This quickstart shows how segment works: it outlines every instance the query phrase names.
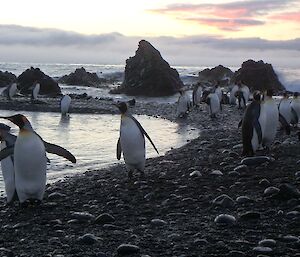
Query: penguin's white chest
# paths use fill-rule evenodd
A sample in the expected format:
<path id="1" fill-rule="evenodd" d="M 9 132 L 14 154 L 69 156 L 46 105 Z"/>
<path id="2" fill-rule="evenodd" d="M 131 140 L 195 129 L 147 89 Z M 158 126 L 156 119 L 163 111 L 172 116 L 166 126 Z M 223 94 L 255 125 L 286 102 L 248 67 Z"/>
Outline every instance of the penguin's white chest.
<path id="1" fill-rule="evenodd" d="M 66 114 L 69 110 L 69 109 L 71 102 L 71 97 L 67 95 L 63 97 L 61 101 L 61 112 L 62 114 Z"/>
<path id="2" fill-rule="evenodd" d="M 269 147 L 274 140 L 276 135 L 278 125 L 279 121 L 279 112 L 276 103 L 272 100 L 268 100 L 261 105 L 261 113 L 259 118 L 259 122 L 261 126 L 262 131 L 263 143 L 267 146 Z"/>
<path id="3" fill-rule="evenodd" d="M 215 93 L 209 95 L 210 99 L 210 113 L 211 115 L 216 114 L 220 111 L 220 101 L 218 95 Z"/>
<path id="4" fill-rule="evenodd" d="M 145 162 L 145 141 L 144 137 L 135 122 L 131 119 L 127 117 L 123 118 L 122 118 L 121 122 L 120 133 L 120 138 L 121 146 L 126 164 L 130 164 L 132 165 L 137 164 L 143 162 Z"/>
<path id="5" fill-rule="evenodd" d="M 42 200 L 45 189 L 46 181 L 46 169 L 47 165 L 46 154 L 44 144 L 40 138 L 35 133 L 29 132 L 21 132 L 17 138 L 15 143 L 14 154 L 15 180 L 16 184 L 16 189 L 21 203 L 22 202 L 30 198 Z"/>

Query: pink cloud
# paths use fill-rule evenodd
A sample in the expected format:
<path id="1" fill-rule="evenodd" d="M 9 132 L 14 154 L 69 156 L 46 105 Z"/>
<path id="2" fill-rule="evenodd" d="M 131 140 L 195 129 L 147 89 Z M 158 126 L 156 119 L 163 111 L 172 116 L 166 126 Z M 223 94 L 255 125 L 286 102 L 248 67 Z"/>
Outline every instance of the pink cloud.
<path id="1" fill-rule="evenodd" d="M 300 11 L 298 12 L 288 12 L 275 15 L 268 17 L 273 20 L 289 21 L 293 22 L 300 23 Z"/>

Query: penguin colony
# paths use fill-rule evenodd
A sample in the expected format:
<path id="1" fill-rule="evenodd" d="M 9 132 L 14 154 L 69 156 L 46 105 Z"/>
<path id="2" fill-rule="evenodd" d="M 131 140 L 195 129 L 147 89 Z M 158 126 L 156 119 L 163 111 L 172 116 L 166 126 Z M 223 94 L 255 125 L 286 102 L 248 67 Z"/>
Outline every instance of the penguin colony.
<path id="1" fill-rule="evenodd" d="M 253 93 L 252 101 L 248 103 L 250 96 L 250 91 L 248 87 L 239 82 L 231 89 L 229 98 L 227 99 L 218 82 L 213 89 L 208 89 L 199 84 L 194 87 L 191 98 L 186 90 L 181 90 L 177 105 L 176 114 L 177 118 L 185 118 L 192 109 L 200 106 L 201 102 L 207 103 L 209 117 L 215 119 L 222 110 L 222 104 L 227 103 L 238 106 L 238 109 L 244 110 L 244 115 L 241 121 L 243 149 L 242 156 L 253 156 L 259 149 L 264 147 L 269 150 L 275 138 L 279 122 L 289 135 L 291 125 L 297 125 L 300 114 L 300 100 L 296 92 L 292 100 L 285 94 L 278 107 L 273 97 L 273 93 L 270 89 L 262 95 L 259 91 Z M 46 152 L 58 155 L 76 164 L 76 158 L 67 150 L 60 146 L 45 141 L 35 132 L 28 119 L 22 113 L 7 117 L 0 117 L 10 121 L 19 127 L 18 137 L 10 133 L 10 127 L 0 122 L 0 133 L 1 147 L 0 158 L 8 205 L 18 199 L 19 203 L 25 206 L 38 204 L 42 201 L 45 190 L 46 182 L 47 157 Z M 157 148 L 145 130 L 137 120 L 130 112 L 125 101 L 114 104 L 119 110 L 121 114 L 120 130 L 116 150 L 116 156 L 119 161 L 123 156 L 129 180 L 131 180 L 135 171 L 139 172 L 141 177 L 145 176 L 145 165 L 146 159 L 145 136 L 158 154 Z M 62 116 L 66 116 L 69 111 L 71 96 L 66 95 L 61 98 L 60 107 Z M 36 82 L 32 92 L 31 99 L 36 100 L 41 86 Z M 18 89 L 13 83 L 8 89 L 8 98 L 10 101 Z M 135 106 L 135 98 L 127 102 L 131 106 Z"/>

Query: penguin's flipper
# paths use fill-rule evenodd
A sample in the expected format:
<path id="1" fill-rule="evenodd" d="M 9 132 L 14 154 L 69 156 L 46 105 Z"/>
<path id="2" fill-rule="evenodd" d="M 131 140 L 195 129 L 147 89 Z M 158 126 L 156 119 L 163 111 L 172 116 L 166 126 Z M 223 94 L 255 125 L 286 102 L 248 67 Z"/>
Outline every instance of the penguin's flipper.
<path id="1" fill-rule="evenodd" d="M 9 146 L 0 151 L 0 161 L 4 159 L 9 156 L 14 154 L 14 145 L 10 146 Z"/>
<path id="2" fill-rule="evenodd" d="M 285 130 L 287 135 L 290 135 L 291 129 L 290 131 L 290 126 L 286 120 L 283 115 L 279 114 L 279 120 L 282 126 Z"/>
<path id="3" fill-rule="evenodd" d="M 158 155 L 159 153 L 156 147 L 150 137 L 147 133 L 143 128 L 139 122 L 131 115 L 130 114 L 130 118 L 135 122 L 142 134 L 143 135 L 145 135 L 150 142 L 157 153 Z"/>
<path id="4" fill-rule="evenodd" d="M 257 118 L 256 121 L 255 119 L 253 125 L 257 134 L 259 144 L 261 144 L 262 140 L 262 131 L 261 126 L 258 120 Z"/>
<path id="5" fill-rule="evenodd" d="M 120 138 L 119 137 L 117 144 L 117 159 L 120 160 L 121 156 L 122 149 L 121 148 Z"/>
<path id="6" fill-rule="evenodd" d="M 76 159 L 69 151 L 62 147 L 54 144 L 49 143 L 44 141 L 45 148 L 48 153 L 50 153 L 58 155 L 65 158 L 73 163 L 76 163 Z"/>
<path id="7" fill-rule="evenodd" d="M 243 117 L 238 124 L 238 130 L 242 125 L 243 121 Z"/>

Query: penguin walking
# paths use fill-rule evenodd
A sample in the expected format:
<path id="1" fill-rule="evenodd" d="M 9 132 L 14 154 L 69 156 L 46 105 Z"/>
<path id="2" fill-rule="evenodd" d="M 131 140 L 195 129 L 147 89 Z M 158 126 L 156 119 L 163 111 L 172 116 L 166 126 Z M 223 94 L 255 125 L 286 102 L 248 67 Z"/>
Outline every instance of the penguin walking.
<path id="1" fill-rule="evenodd" d="M 122 151 L 129 179 L 132 179 L 133 173 L 134 170 L 138 170 L 142 176 L 144 176 L 145 160 L 145 140 L 144 136 L 146 136 L 158 154 L 158 150 L 149 136 L 138 121 L 129 113 L 127 106 L 125 102 L 121 102 L 116 105 L 121 113 L 120 136 L 117 143 L 117 159 L 120 160 Z"/>
<path id="2" fill-rule="evenodd" d="M 293 95 L 293 99 L 291 100 L 291 104 L 290 104 L 292 115 L 291 119 L 291 123 L 296 126 L 297 126 L 299 121 L 300 115 L 300 98 L 298 96 L 298 92 L 295 92 Z"/>
<path id="3" fill-rule="evenodd" d="M 285 92 L 284 91 L 283 97 L 280 102 L 278 107 L 279 111 L 279 120 L 281 124 L 282 128 L 286 129 L 288 131 L 290 130 L 290 124 L 292 120 L 292 116 L 291 101 L 289 98 L 288 94 Z M 288 133 L 289 135 L 289 132 L 287 132 Z"/>
<path id="4" fill-rule="evenodd" d="M 183 118 L 187 116 L 189 110 L 191 105 L 191 100 L 190 102 L 189 96 L 186 91 L 182 90 L 179 91 L 180 95 L 178 99 L 177 104 L 176 116 L 179 118 Z"/>
<path id="5" fill-rule="evenodd" d="M 218 97 L 217 93 L 211 93 L 208 91 L 204 91 L 203 94 L 204 102 L 206 102 L 209 108 L 209 113 L 211 117 L 212 118 L 216 118 L 217 113 L 219 113 L 220 112 L 222 108 L 219 96 Z"/>
<path id="6" fill-rule="evenodd" d="M 2 160 L 1 163 L 1 168 L 4 181 L 5 185 L 5 189 L 7 202 L 9 204 L 13 202 L 17 197 L 15 185 L 15 179 L 14 164 L 13 156 L 8 156 Z M 10 127 L 2 123 L 0 123 L 0 132 L 1 150 L 14 145 L 16 140 L 16 136 L 9 133 L 10 129 Z"/>
<path id="7" fill-rule="evenodd" d="M 236 98 L 237 96 L 238 103 L 238 107 L 239 109 L 243 109 L 247 107 L 246 106 L 248 102 L 250 94 L 250 90 L 249 90 L 248 86 L 244 85 L 239 81 L 237 84 L 238 86 L 238 90 L 235 94 Z"/>
<path id="8" fill-rule="evenodd" d="M 35 83 L 35 84 L 31 93 L 31 101 L 33 101 L 37 100 L 40 89 L 40 85 L 39 83 Z"/>
<path id="9" fill-rule="evenodd" d="M 221 104 L 222 100 L 223 93 L 220 87 L 220 82 L 219 80 L 215 86 L 214 94 L 215 93 L 216 93 L 219 99 L 219 100 Z"/>
<path id="10" fill-rule="evenodd" d="M 253 100 L 246 108 L 244 116 L 242 122 L 242 136 L 243 150 L 242 155 L 245 156 L 253 156 L 257 149 L 258 149 L 262 142 L 262 131 L 261 126 L 259 122 L 259 119 L 261 111 L 261 96 L 259 91 L 257 91 L 253 93 Z"/>
<path id="11" fill-rule="evenodd" d="M 203 89 L 202 88 L 200 85 L 201 84 L 198 84 L 194 87 L 193 92 L 192 98 L 193 100 L 193 106 L 199 106 L 201 102 Z"/>
<path id="12" fill-rule="evenodd" d="M 18 197 L 21 204 L 34 203 L 38 203 L 43 199 L 46 183 L 46 172 L 47 162 L 46 151 L 63 157 L 69 160 L 74 164 L 76 161 L 75 157 L 65 149 L 61 147 L 44 141 L 33 129 L 27 118 L 24 115 L 18 114 L 7 117 L 0 117 L 10 121 L 17 125 L 20 129 L 19 133 L 15 142 L 14 146 L 8 146 L 0 152 L 0 160 L 2 160 L 8 156 L 13 155 L 14 157 L 14 164 L 15 186 Z"/>
<path id="13" fill-rule="evenodd" d="M 269 149 L 275 138 L 277 132 L 277 128 L 279 123 L 279 113 L 277 105 L 275 101 L 272 97 L 273 96 L 273 92 L 270 88 L 266 93 L 264 100 L 261 104 L 261 109 L 259 118 L 259 122 L 261 126 L 262 132 L 262 145 Z"/>
<path id="14" fill-rule="evenodd" d="M 62 116 L 66 116 L 68 114 L 71 102 L 71 97 L 68 95 L 64 95 L 61 99 L 60 104 L 61 114 Z"/>

